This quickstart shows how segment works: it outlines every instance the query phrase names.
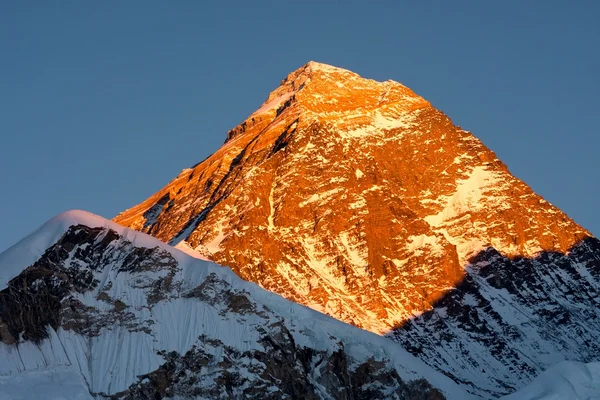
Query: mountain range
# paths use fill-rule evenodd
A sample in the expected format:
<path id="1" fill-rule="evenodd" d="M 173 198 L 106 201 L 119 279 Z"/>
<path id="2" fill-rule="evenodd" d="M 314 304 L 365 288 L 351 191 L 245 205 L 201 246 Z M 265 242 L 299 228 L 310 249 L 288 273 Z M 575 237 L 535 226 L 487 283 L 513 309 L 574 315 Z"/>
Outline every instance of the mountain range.
<path id="1" fill-rule="evenodd" d="M 510 173 L 491 150 L 410 89 L 394 81 L 377 82 L 340 68 L 312 62 L 289 74 L 256 112 L 228 133 L 224 145 L 206 160 L 186 169 L 153 196 L 108 221 L 80 210 L 58 216 L 0 256 L 0 380 L 0 398 L 17 398 L 25 381 L 36 382 L 42 396 L 65 389 L 54 382 L 69 384 L 74 398 L 208 398 L 387 399 L 496 398 L 506 395 L 542 398 L 535 386 L 545 370 L 560 371 L 553 365 L 582 365 L 581 371 L 595 371 L 600 352 L 600 241 Z M 599 385 L 591 378 L 584 385 Z"/>

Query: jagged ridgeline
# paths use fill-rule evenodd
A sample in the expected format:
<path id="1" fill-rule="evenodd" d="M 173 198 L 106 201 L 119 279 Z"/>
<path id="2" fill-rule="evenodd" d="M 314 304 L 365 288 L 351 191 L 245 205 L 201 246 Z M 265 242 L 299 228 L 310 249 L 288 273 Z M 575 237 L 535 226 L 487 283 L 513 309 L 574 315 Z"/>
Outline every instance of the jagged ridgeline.
<path id="1" fill-rule="evenodd" d="M 260 108 L 227 135 L 226 143 L 209 158 L 182 173 L 151 198 L 115 217 L 116 222 L 147 233 L 191 253 L 200 254 L 229 267 L 241 277 L 285 297 L 372 332 L 387 335 L 448 376 L 490 397 L 512 392 L 560 360 L 592 361 L 599 358 L 599 241 L 511 174 L 505 165 L 472 134 L 454 125 L 448 117 L 408 88 L 394 81 L 376 82 L 346 70 L 312 62 L 289 75 Z"/>

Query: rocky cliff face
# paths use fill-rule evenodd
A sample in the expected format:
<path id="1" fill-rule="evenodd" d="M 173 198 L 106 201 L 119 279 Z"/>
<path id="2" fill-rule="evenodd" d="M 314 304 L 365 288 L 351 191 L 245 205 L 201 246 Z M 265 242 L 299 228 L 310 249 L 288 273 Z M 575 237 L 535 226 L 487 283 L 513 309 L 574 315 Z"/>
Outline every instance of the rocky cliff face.
<path id="1" fill-rule="evenodd" d="M 151 234 L 164 241 L 194 249 L 268 289 L 366 329 L 381 333 L 431 306 L 448 289 L 461 280 L 469 257 L 490 246 L 509 257 L 531 256 L 543 250 L 564 252 L 590 234 L 512 175 L 496 156 L 472 135 L 453 125 L 450 120 L 411 90 L 393 81 L 381 83 L 364 79 L 351 72 L 311 62 L 289 76 L 269 97 L 262 107 L 229 133 L 227 142 L 215 154 L 193 168 L 186 170 L 150 199 L 116 217 L 114 221 Z"/>
<path id="2" fill-rule="evenodd" d="M 17 395 L 44 398 L 37 390 L 58 391 L 63 398 L 146 399 L 150 398 L 271 399 L 408 399 L 431 400 L 467 395 L 450 380 L 428 367 L 391 341 L 347 325 L 284 299 L 241 280 L 226 268 L 192 258 L 152 238 L 84 212 L 71 212 L 58 217 L 41 231 L 54 233 L 55 238 L 47 239 L 34 235 L 10 250 L 10 258 L 0 254 L 0 269 L 14 271 L 8 282 L 0 282 L 0 397 L 11 398 L 11 386 Z M 5 262 L 23 260 L 42 242 L 53 243 L 30 265 L 17 270 Z"/>
<path id="3" fill-rule="evenodd" d="M 597 246 L 589 233 L 511 174 L 505 165 L 473 135 L 454 125 L 448 117 L 403 85 L 390 81 L 381 83 L 362 78 L 350 71 L 312 62 L 289 75 L 260 108 L 227 135 L 226 143 L 212 156 L 182 173 L 151 198 L 114 218 L 116 222 L 147 233 L 187 251 L 203 255 L 234 270 L 241 277 L 295 301 L 365 329 L 394 337 L 447 375 L 493 395 L 506 394 L 559 358 L 570 356 L 585 359 L 584 343 L 572 335 L 551 340 L 555 326 L 569 320 L 574 333 L 580 321 L 575 291 L 589 299 L 588 317 L 596 319 Z M 490 348 L 483 351 L 464 349 L 472 340 Z M 524 353 L 518 337 L 535 338 Z M 568 290 L 555 280 L 570 275 Z M 503 303 L 521 311 L 497 312 Z M 585 340 L 593 340 L 598 332 L 595 326 Z M 460 367 L 448 362 L 462 358 Z M 547 294 L 547 310 L 540 306 Z M 514 318 L 514 312 L 530 317 Z"/>

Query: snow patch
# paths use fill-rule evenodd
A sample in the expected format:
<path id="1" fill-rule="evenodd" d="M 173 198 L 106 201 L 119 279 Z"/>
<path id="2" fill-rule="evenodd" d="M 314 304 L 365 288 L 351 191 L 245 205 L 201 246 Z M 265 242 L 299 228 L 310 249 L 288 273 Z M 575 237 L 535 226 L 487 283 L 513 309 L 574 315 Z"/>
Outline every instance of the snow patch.
<path id="1" fill-rule="evenodd" d="M 214 230 L 218 230 L 218 234 L 209 242 L 204 244 L 204 247 L 211 253 L 209 254 L 214 254 L 220 252 L 224 250 L 220 245 L 223 240 L 230 235 L 226 233 L 225 234 L 223 227 L 221 226 L 217 226 Z"/>
<path id="2" fill-rule="evenodd" d="M 326 199 L 343 190 L 343 188 L 339 187 L 337 187 L 321 193 L 316 193 L 311 195 L 308 199 L 304 201 L 299 204 L 299 207 L 303 207 L 311 203 L 316 202 L 320 202 Z"/>
<path id="3" fill-rule="evenodd" d="M 307 63 L 307 65 L 311 70 L 312 71 L 320 71 L 326 73 L 330 73 L 349 74 L 356 75 L 356 74 L 348 70 L 326 64 L 313 61 L 311 61 Z"/>
<path id="4" fill-rule="evenodd" d="M 440 241 L 441 237 L 422 234 L 420 235 L 415 235 L 408 237 L 407 250 L 417 255 L 421 255 L 426 252 L 435 256 L 440 256 L 444 254 L 444 248 Z"/>
<path id="5" fill-rule="evenodd" d="M 350 236 L 348 232 L 342 232 L 339 236 L 341 242 L 345 250 L 348 255 L 350 262 L 356 266 L 363 267 L 368 264 L 366 258 L 368 254 L 367 247 L 359 242 L 355 243 L 352 243 L 352 236 Z"/>
<path id="6" fill-rule="evenodd" d="M 578 399 L 595 400 L 600 399 L 600 362 L 585 363 L 568 361 L 564 361 L 548 369 L 527 386 L 516 392 L 501 398 L 504 400 L 557 400 Z"/>
<path id="7" fill-rule="evenodd" d="M 342 139 L 358 139 L 372 136 L 381 137 L 391 130 L 398 129 L 408 129 L 414 126 L 415 117 L 418 110 L 414 111 L 397 111 L 392 115 L 388 114 L 384 115 L 379 110 L 365 116 L 364 111 L 353 113 L 345 113 L 341 124 L 336 124 L 338 129 L 338 133 Z M 356 118 L 357 123 L 351 123 Z M 395 135 L 394 138 L 401 137 L 399 135 Z"/>
<path id="8" fill-rule="evenodd" d="M 210 261 L 205 254 L 202 253 L 196 249 L 192 248 L 186 241 L 182 241 L 173 247 L 175 248 L 194 258 L 207 261 Z"/>
<path id="9" fill-rule="evenodd" d="M 290 99 L 296 92 L 287 92 L 268 100 L 257 110 L 253 114 L 252 113 L 248 119 L 258 115 L 277 110 L 280 106 Z"/>
<path id="10" fill-rule="evenodd" d="M 493 191 L 501 188 L 506 184 L 504 178 L 501 173 L 495 171 L 491 171 L 481 166 L 477 166 L 471 172 L 467 179 L 457 181 L 457 186 L 454 194 L 445 198 L 445 207 L 437 214 L 425 217 L 425 219 L 431 226 L 436 227 L 441 225 L 445 222 L 456 218 L 471 212 L 477 212 L 487 209 L 493 208 L 499 210 L 507 207 L 504 203 L 505 198 L 502 196 L 494 196 Z"/>

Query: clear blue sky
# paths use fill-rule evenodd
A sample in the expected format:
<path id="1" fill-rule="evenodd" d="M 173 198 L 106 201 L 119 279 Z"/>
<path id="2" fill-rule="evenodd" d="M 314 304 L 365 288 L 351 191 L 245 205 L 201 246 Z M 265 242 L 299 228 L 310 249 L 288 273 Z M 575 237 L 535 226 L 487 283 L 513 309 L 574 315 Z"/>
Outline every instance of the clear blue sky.
<path id="1" fill-rule="evenodd" d="M 507 1 L 431 2 L 285 1 L 268 2 L 194 1 L 128 1 L 78 2 L 74 1 L 4 2 L 0 7 L 0 252 L 57 213 L 72 208 L 85 209 L 109 218 L 153 194 L 184 168 L 202 160 L 223 144 L 227 131 L 253 112 L 288 73 L 312 59 L 339 66 L 378 80 L 394 79 L 412 88 L 450 116 L 454 122 L 473 132 L 508 164 L 511 171 L 597 236 L 600 232 L 599 134 L 600 98 L 600 1 Z"/>

